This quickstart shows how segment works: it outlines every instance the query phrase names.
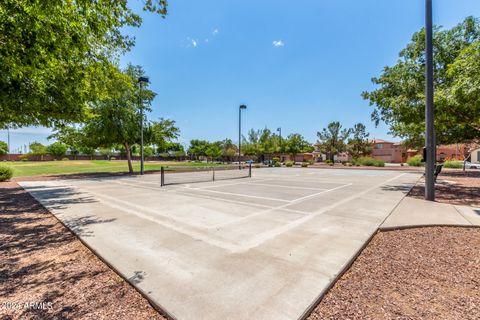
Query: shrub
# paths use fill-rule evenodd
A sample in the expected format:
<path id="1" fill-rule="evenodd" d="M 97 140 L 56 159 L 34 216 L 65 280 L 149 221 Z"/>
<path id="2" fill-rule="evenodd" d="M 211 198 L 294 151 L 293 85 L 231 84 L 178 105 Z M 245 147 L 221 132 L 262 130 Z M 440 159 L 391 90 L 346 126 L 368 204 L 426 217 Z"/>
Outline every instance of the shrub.
<path id="1" fill-rule="evenodd" d="M 357 159 L 352 161 L 354 165 L 358 166 L 362 165 L 363 166 L 368 166 L 383 167 L 385 166 L 385 162 L 383 160 L 379 160 L 369 157 L 361 157 Z"/>
<path id="2" fill-rule="evenodd" d="M 61 157 L 65 155 L 67 150 L 68 150 L 68 146 L 66 144 L 59 142 L 54 142 L 46 148 L 47 152 L 54 156 L 59 157 Z M 31 152 L 36 153 L 41 154 L 42 147 L 40 146 L 38 146 L 36 151 L 40 150 L 40 153 L 39 152 L 35 152 L 33 148 Z"/>
<path id="3" fill-rule="evenodd" d="M 272 160 L 272 162 L 277 163 L 275 162 L 280 162 L 280 158 L 276 157 L 273 157 Z"/>
<path id="4" fill-rule="evenodd" d="M 302 162 L 301 167 L 305 167 L 304 168 L 309 166 L 309 163 L 307 162 Z"/>
<path id="5" fill-rule="evenodd" d="M 116 160 L 116 157 L 111 157 L 110 160 Z"/>
<path id="6" fill-rule="evenodd" d="M 261 168 L 261 164 L 258 163 L 253 166 L 256 168 Z"/>
<path id="7" fill-rule="evenodd" d="M 285 163 L 286 167 L 292 167 L 294 163 L 292 162 L 294 161 L 286 161 Z"/>
<path id="8" fill-rule="evenodd" d="M 60 160 L 64 161 L 69 161 L 69 158 L 65 157 Z"/>
<path id="9" fill-rule="evenodd" d="M 460 169 L 458 168 L 463 168 L 463 162 L 461 161 L 449 160 L 444 162 L 444 167 L 447 168 L 455 168 Z"/>
<path id="10" fill-rule="evenodd" d="M 334 163 L 333 162 L 333 161 L 329 159 L 328 159 L 324 161 L 324 163 L 329 165 Z"/>
<path id="11" fill-rule="evenodd" d="M 422 165 L 422 157 L 421 155 L 417 155 L 413 157 L 412 157 L 407 160 L 407 164 L 410 166 L 416 166 L 418 167 Z"/>
<path id="12" fill-rule="evenodd" d="M 274 167 L 281 167 L 281 163 L 279 162 L 275 162 L 274 165 Z"/>
<path id="13" fill-rule="evenodd" d="M 29 154 L 23 154 L 18 157 L 20 161 L 28 161 L 30 156 Z"/>
<path id="14" fill-rule="evenodd" d="M 314 160 L 312 159 L 310 160 L 308 160 L 308 164 L 313 165 L 314 164 Z"/>
<path id="15" fill-rule="evenodd" d="M 0 166 L 0 182 L 2 181 L 6 181 L 10 179 L 13 175 L 13 170 L 9 167 L 4 166 Z"/>

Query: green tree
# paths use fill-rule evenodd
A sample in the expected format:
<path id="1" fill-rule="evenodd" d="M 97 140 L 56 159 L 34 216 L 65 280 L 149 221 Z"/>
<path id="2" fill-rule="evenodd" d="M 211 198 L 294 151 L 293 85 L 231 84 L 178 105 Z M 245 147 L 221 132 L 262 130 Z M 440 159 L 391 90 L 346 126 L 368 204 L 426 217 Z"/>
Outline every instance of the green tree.
<path id="1" fill-rule="evenodd" d="M 133 168 L 131 160 L 131 146 L 140 142 L 140 124 L 142 120 L 140 114 L 140 107 L 139 100 L 147 107 L 141 107 L 146 111 L 150 111 L 149 104 L 153 100 L 155 93 L 146 87 L 140 91 L 137 82 L 138 76 L 144 76 L 144 70 L 139 66 L 134 66 L 130 65 L 122 72 L 116 70 L 110 74 L 110 80 L 108 90 L 108 97 L 91 103 L 91 111 L 92 115 L 87 119 L 77 128 L 69 127 L 69 131 L 79 131 L 76 135 L 81 141 L 82 147 L 95 148 L 104 148 L 119 144 L 123 146 L 127 157 L 129 173 L 133 173 Z M 145 130 L 147 139 L 152 135 L 148 133 L 153 132 L 154 123 L 147 123 Z M 65 130 L 60 127 L 60 131 Z"/>
<path id="2" fill-rule="evenodd" d="M 78 148 L 80 154 L 90 156 L 92 160 L 93 157 L 96 153 L 96 148 L 92 147 L 84 146 L 80 146 L 79 149 Z"/>
<path id="3" fill-rule="evenodd" d="M 187 152 L 188 154 L 198 160 L 200 156 L 206 156 L 206 151 L 210 145 L 208 141 L 204 140 L 201 140 L 195 139 L 190 141 L 190 146 Z"/>
<path id="4" fill-rule="evenodd" d="M 150 146 L 146 146 L 144 149 L 144 157 L 150 157 L 154 155 L 154 151 L 152 147 Z"/>
<path id="5" fill-rule="evenodd" d="M 480 39 L 480 29 L 479 20 L 469 16 L 460 24 L 447 31 L 437 27 L 434 34 L 434 52 L 435 70 L 434 74 L 435 92 L 435 119 L 436 139 L 438 144 L 461 142 L 468 141 L 479 137 L 478 123 L 479 125 L 478 98 L 471 89 L 478 88 L 478 61 L 478 43 Z M 399 59 L 395 65 L 390 67 L 385 67 L 380 76 L 372 79 L 373 83 L 379 87 L 375 91 L 362 93 L 363 98 L 369 101 L 374 108 L 372 118 L 377 124 L 381 121 L 385 122 L 393 134 L 407 140 L 409 145 L 420 146 L 424 144 L 425 116 L 425 29 L 413 34 L 412 40 L 399 54 Z"/>
<path id="6" fill-rule="evenodd" d="M 319 150 L 327 155 L 328 159 L 333 161 L 334 157 L 337 153 L 342 152 L 346 150 L 346 141 L 349 136 L 351 132 L 351 129 L 342 129 L 342 125 L 338 122 L 332 122 L 328 124 L 327 128 L 323 128 L 322 132 L 317 132 Z"/>
<path id="7" fill-rule="evenodd" d="M 40 159 L 43 160 L 43 156 L 47 154 L 47 148 L 42 144 L 36 141 L 29 144 L 30 154 L 36 156 L 40 156 Z"/>
<path id="8" fill-rule="evenodd" d="M 448 76 L 453 79 L 451 86 L 446 88 L 441 98 L 451 102 L 452 109 L 456 111 L 463 110 L 460 112 L 455 112 L 449 116 L 451 122 L 450 126 L 458 130 L 452 132 L 452 140 L 468 142 L 480 142 L 480 41 L 478 41 L 463 50 L 457 58 L 454 63 L 449 66 L 448 72 Z"/>
<path id="9" fill-rule="evenodd" d="M 346 148 L 349 153 L 354 159 L 371 154 L 372 150 L 372 144 L 368 139 L 369 135 L 366 131 L 366 127 L 362 123 L 358 123 L 353 126 L 351 133 L 353 137 L 348 140 L 347 148 Z"/>
<path id="10" fill-rule="evenodd" d="M 2 141 L 0 141 L 0 155 L 4 155 L 7 154 L 9 149 L 8 148 L 8 144 L 6 142 Z"/>
<path id="11" fill-rule="evenodd" d="M 66 144 L 57 141 L 49 145 L 46 149 L 48 153 L 56 157 L 61 157 L 65 155 L 68 149 L 68 147 Z"/>
<path id="12" fill-rule="evenodd" d="M 313 151 L 313 148 L 311 144 L 301 135 L 297 133 L 293 134 L 290 134 L 284 142 L 285 144 L 285 151 L 292 156 L 294 162 L 297 154 L 302 153 L 309 152 Z"/>
<path id="13" fill-rule="evenodd" d="M 177 139 L 180 133 L 180 129 L 176 125 L 176 121 L 168 119 L 160 118 L 159 121 L 153 121 L 147 129 L 145 133 L 145 139 L 148 143 L 156 145 L 157 149 L 163 152 L 168 152 L 173 145 L 171 140 Z"/>
<path id="14" fill-rule="evenodd" d="M 210 158 L 212 162 L 215 160 L 219 159 L 222 155 L 222 151 L 218 145 L 214 144 L 210 144 L 206 150 L 205 152 L 206 156 Z"/>
<path id="15" fill-rule="evenodd" d="M 233 161 L 238 150 L 237 146 L 235 145 L 231 139 L 225 139 L 222 141 L 217 142 L 217 144 L 220 148 L 222 152 L 222 157 L 223 157 L 229 161 Z"/>
<path id="16" fill-rule="evenodd" d="M 51 126 L 60 122 L 80 122 L 89 111 L 90 102 L 108 97 L 109 75 L 111 61 L 115 61 L 121 53 L 129 50 L 134 44 L 134 39 L 121 33 L 128 27 L 140 27 L 142 19 L 130 9 L 126 0 L 112 1 L 107 0 L 87 1 L 46 1 L 2 0 L 0 7 L 0 128 L 30 125 L 39 125 Z M 142 9 L 166 16 L 167 0 L 145 0 Z"/>

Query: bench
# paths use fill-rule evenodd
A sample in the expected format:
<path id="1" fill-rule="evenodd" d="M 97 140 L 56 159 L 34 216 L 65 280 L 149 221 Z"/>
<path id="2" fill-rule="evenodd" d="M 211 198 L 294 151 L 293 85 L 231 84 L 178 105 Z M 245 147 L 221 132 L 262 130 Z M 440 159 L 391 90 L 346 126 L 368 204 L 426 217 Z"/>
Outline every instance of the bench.
<path id="1" fill-rule="evenodd" d="M 434 169 L 434 182 L 436 182 L 437 178 L 437 177 L 440 173 L 443 167 L 443 164 L 435 164 Z"/>

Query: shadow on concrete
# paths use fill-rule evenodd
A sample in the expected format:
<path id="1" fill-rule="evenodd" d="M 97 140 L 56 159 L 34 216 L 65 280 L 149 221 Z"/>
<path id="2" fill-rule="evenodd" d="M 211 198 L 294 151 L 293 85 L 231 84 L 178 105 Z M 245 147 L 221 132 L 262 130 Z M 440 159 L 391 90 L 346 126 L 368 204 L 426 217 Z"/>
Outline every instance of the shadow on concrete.
<path id="1" fill-rule="evenodd" d="M 385 185 L 381 186 L 381 190 L 386 191 L 393 191 L 402 192 L 405 194 L 407 194 L 410 190 L 412 188 L 412 184 L 397 184 L 393 185 Z"/>
<path id="2" fill-rule="evenodd" d="M 138 284 L 142 282 L 144 279 L 146 275 L 147 274 L 143 271 L 135 271 L 133 276 L 128 279 L 128 280 L 134 284 Z"/>
<path id="3" fill-rule="evenodd" d="M 111 218 L 113 219 L 100 219 L 97 217 L 89 215 L 91 216 L 87 216 L 69 219 L 64 222 L 73 232 L 79 236 L 86 237 L 90 237 L 94 235 L 93 231 L 89 230 L 88 226 L 95 224 L 99 224 L 108 223 L 115 221 L 117 219 Z"/>

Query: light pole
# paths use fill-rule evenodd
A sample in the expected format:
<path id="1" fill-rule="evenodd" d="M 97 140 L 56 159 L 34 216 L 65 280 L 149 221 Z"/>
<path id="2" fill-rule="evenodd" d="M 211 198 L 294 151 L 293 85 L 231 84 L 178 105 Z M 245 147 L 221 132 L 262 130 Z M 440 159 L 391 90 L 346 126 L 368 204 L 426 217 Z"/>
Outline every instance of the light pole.
<path id="1" fill-rule="evenodd" d="M 434 104 L 433 61 L 433 39 L 432 4 L 432 0 L 426 0 L 426 82 L 425 92 L 426 96 L 425 119 L 426 156 L 425 175 L 425 199 L 431 201 L 435 201 L 435 193 L 434 170 L 436 158 L 436 154 L 434 120 Z"/>
<path id="2" fill-rule="evenodd" d="M 239 108 L 239 148 L 238 161 L 239 169 L 241 169 L 241 111 L 247 108 L 247 106 L 245 105 L 240 105 Z"/>
<path id="3" fill-rule="evenodd" d="M 282 152 L 282 143 L 283 145 L 282 136 L 282 132 L 281 127 L 278 127 L 277 130 L 278 133 L 279 131 L 280 145 L 280 152 Z"/>
<path id="4" fill-rule="evenodd" d="M 143 84 L 148 84 L 149 82 L 149 78 L 147 77 L 139 77 L 138 79 L 140 91 L 139 89 L 140 114 L 141 112 L 141 129 L 140 134 L 141 138 L 140 155 L 140 162 L 141 160 L 140 167 L 140 174 L 143 175 L 144 173 L 144 139 L 143 135 L 144 127 L 144 122 L 143 103 L 142 94 Z"/>
<path id="5" fill-rule="evenodd" d="M 8 154 L 7 159 L 10 160 L 10 134 L 8 126 L 7 128 L 7 156 Z"/>

